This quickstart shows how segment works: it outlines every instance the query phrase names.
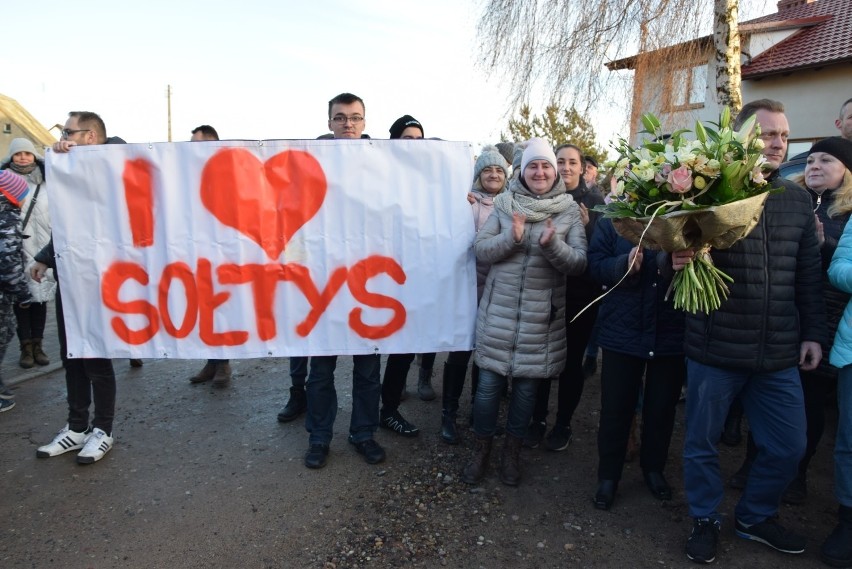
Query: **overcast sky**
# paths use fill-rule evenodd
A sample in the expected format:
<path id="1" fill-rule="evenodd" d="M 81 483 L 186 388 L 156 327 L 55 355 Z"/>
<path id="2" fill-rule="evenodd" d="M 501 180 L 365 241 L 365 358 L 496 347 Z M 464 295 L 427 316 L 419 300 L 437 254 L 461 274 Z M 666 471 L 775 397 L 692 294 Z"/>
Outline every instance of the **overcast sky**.
<path id="1" fill-rule="evenodd" d="M 36 4 L 11 4 L 4 12 L 4 73 L 0 75 L 0 92 L 17 100 L 47 127 L 64 122 L 69 110 L 93 110 L 103 116 L 109 133 L 133 142 L 168 140 L 167 85 L 171 85 L 172 140 L 187 140 L 194 126 L 211 123 L 225 139 L 313 138 L 327 132 L 327 100 L 347 90 L 366 100 L 367 133 L 376 138 L 387 138 L 389 125 L 402 114 L 411 114 L 423 123 L 427 137 L 495 143 L 506 129 L 507 93 L 498 74 L 488 79 L 477 63 L 476 23 L 481 3 L 473 0 L 316 0 L 311 2 L 287 0 L 150 0 L 134 3 L 112 0 L 44 0 Z M 591 117 L 602 145 L 624 127 L 630 99 L 625 96 L 623 113 L 613 106 Z M 544 101 L 533 101 L 534 111 L 540 112 Z"/>

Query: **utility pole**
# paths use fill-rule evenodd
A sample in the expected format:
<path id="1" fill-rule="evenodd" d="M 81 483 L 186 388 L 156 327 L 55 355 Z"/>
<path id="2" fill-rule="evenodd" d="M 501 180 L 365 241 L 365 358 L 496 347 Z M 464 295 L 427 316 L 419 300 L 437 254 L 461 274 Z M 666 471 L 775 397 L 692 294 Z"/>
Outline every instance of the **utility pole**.
<path id="1" fill-rule="evenodd" d="M 167 106 L 168 126 L 167 141 L 170 142 L 172 141 L 172 131 L 171 108 L 171 96 L 172 90 L 170 85 L 167 85 Z"/>

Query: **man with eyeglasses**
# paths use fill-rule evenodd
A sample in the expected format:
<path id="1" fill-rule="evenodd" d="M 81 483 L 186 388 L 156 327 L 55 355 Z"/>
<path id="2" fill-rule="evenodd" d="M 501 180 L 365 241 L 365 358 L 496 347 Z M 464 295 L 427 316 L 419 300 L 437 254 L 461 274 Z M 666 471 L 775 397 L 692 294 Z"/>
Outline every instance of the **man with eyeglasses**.
<path id="1" fill-rule="evenodd" d="M 362 98 L 350 93 L 341 93 L 328 102 L 328 127 L 331 132 L 318 137 L 318 139 L 347 139 L 370 138 L 363 133 L 365 126 L 365 106 Z M 290 373 L 291 381 L 290 396 L 284 407 L 277 415 L 277 420 L 283 423 L 290 422 L 298 418 L 308 410 L 306 390 L 306 380 L 308 373 L 308 357 L 292 357 L 290 361 Z M 328 451 L 327 444 L 324 449 L 318 448 L 310 460 L 306 457 L 306 465 L 312 468 L 321 468 L 324 464 Z M 324 455 L 320 450 L 326 451 Z"/>
<path id="2" fill-rule="evenodd" d="M 104 358 L 68 358 L 66 332 L 62 306 L 59 278 L 54 257 L 53 239 L 35 257 L 36 262 L 30 270 L 34 281 L 40 282 L 49 266 L 57 277 L 56 304 L 56 314 L 61 356 L 65 370 L 68 408 L 68 421 L 51 442 L 37 449 L 37 457 L 42 458 L 57 456 L 73 450 L 81 449 L 77 456 L 78 464 L 91 464 L 101 459 L 113 447 L 114 439 L 112 435 L 116 393 L 115 376 L 111 360 Z M 124 144 L 123 140 L 117 137 L 107 138 L 104 122 L 97 114 L 90 112 L 71 112 L 61 133 L 61 139 L 53 145 L 53 151 L 59 153 L 69 152 L 76 146 L 117 143 Z M 89 419 L 89 407 L 94 401 L 94 416 L 90 426 Z"/>
<path id="3" fill-rule="evenodd" d="M 821 345 L 827 338 L 826 314 L 822 296 L 821 258 L 810 197 L 799 186 L 782 178 L 777 172 L 786 155 L 789 127 L 782 103 L 764 98 L 745 105 L 733 125 L 738 129 L 754 115 L 764 143 L 763 154 L 772 172 L 765 174 L 775 191 L 768 195 L 757 226 L 744 238 L 728 249 L 711 251 L 714 264 L 734 279 L 727 299 L 713 314 L 686 314 L 685 341 L 688 379 L 683 471 L 686 498 L 694 525 L 685 549 L 689 559 L 699 563 L 711 563 L 715 558 L 719 535 L 723 489 L 717 448 L 731 401 L 740 398 L 758 449 L 734 514 L 735 534 L 742 538 L 759 542 L 785 553 L 803 553 L 807 539 L 783 527 L 776 519 L 782 494 L 795 476 L 806 447 L 806 425 L 804 401 L 799 372 L 816 369 L 822 357 Z M 693 250 L 672 253 L 673 268 L 680 271 L 694 256 Z"/>
<path id="4" fill-rule="evenodd" d="M 305 467 L 316 469 L 326 465 L 337 411 L 337 395 L 334 383 L 334 374 L 338 356 L 312 356 L 306 384 L 307 404 L 306 429 L 309 433 L 309 448 L 305 456 Z M 348 440 L 370 465 L 385 461 L 385 450 L 372 438 L 379 424 L 380 374 L 380 356 L 375 354 L 353 356 L 353 369 L 352 410 Z M 334 134 L 334 138 L 349 139 L 360 139 L 365 127 L 365 105 L 361 98 L 350 93 L 341 93 L 328 102 L 328 127 Z M 295 385 L 294 366 L 306 369 L 308 358 L 291 358 L 291 374 Z"/>
<path id="5" fill-rule="evenodd" d="M 333 134 L 335 139 L 356 139 L 361 138 L 366 125 L 365 118 L 365 106 L 363 100 L 359 97 L 350 93 L 341 93 L 329 101 L 329 113 L 328 128 Z"/>
<path id="6" fill-rule="evenodd" d="M 369 138 L 363 131 L 365 127 L 365 106 L 361 98 L 350 93 L 341 93 L 329 102 L 328 119 L 328 127 L 331 132 L 318 137 L 318 139 L 348 139 Z M 282 423 L 291 422 L 299 417 L 307 411 L 306 379 L 308 374 L 308 357 L 292 357 L 290 361 L 290 373 L 291 381 L 290 396 L 284 407 L 277 415 L 277 420 Z M 309 462 L 306 457 L 306 464 L 310 463 L 310 468 L 319 468 L 325 465 L 324 455 L 318 451 Z"/>

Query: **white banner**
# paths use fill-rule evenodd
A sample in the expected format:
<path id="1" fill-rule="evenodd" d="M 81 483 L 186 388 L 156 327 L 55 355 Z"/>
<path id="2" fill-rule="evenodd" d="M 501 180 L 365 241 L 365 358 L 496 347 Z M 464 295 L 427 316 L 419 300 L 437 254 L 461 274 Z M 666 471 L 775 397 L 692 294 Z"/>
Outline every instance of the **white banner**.
<path id="1" fill-rule="evenodd" d="M 421 353 L 472 349 L 476 305 L 476 280 L 472 246 L 474 230 L 467 194 L 472 176 L 472 157 L 469 143 L 423 140 L 294 140 L 286 141 L 236 141 L 80 146 L 65 154 L 47 154 L 51 217 L 70 357 L 195 358 L 233 358 L 380 353 Z"/>

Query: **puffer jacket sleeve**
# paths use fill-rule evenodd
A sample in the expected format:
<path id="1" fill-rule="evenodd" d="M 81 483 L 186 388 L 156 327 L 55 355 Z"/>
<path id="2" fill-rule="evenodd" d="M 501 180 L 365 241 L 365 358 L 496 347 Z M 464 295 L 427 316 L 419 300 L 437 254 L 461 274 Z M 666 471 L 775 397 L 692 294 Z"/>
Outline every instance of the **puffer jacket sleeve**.
<path id="1" fill-rule="evenodd" d="M 831 284 L 841 291 L 852 293 L 852 224 L 847 224 L 837 246 L 828 269 L 828 278 Z M 852 320 L 852 301 L 846 305 L 843 315 L 840 320 L 830 353 L 830 363 L 840 369 L 852 363 L 852 328 L 849 324 Z"/>
<path id="2" fill-rule="evenodd" d="M 828 271 L 828 278 L 832 285 L 845 292 L 852 293 L 852 224 L 847 224 L 838 244 L 831 261 Z"/>
<path id="3" fill-rule="evenodd" d="M 572 203 L 570 208 L 558 217 L 566 217 L 569 221 L 568 229 L 563 240 L 554 237 L 549 243 L 541 248 L 542 253 L 555 269 L 566 275 L 578 275 L 584 273 L 587 262 L 587 246 L 586 233 L 579 214 L 579 208 L 576 204 Z"/>
<path id="4" fill-rule="evenodd" d="M 520 243 L 515 243 L 512 233 L 511 217 L 495 209 L 490 216 L 481 230 L 477 233 L 474 248 L 477 260 L 492 265 L 507 258 L 514 253 L 523 250 L 523 238 Z"/>

